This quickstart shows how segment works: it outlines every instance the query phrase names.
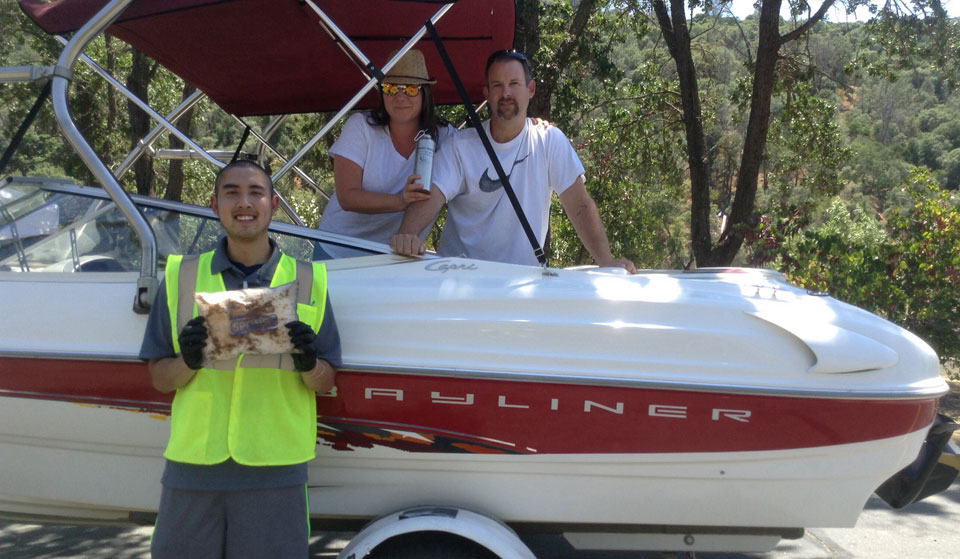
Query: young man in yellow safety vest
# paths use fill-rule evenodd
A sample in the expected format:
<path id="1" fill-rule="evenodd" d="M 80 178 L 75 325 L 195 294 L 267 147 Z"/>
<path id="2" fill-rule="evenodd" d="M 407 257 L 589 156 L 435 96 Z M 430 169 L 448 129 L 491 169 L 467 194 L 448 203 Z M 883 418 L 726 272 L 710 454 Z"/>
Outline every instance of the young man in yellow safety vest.
<path id="1" fill-rule="evenodd" d="M 305 559 L 309 553 L 309 510 L 306 491 L 307 462 L 315 456 L 316 430 L 316 393 L 325 393 L 334 386 L 335 368 L 340 365 L 340 341 L 326 289 L 324 264 L 299 262 L 282 253 L 266 231 L 279 202 L 268 173 L 250 161 L 237 161 L 223 168 L 216 179 L 211 205 L 226 233 L 214 250 L 195 257 L 169 257 L 164 279 L 149 318 L 140 357 L 147 360 L 153 386 L 162 392 L 176 391 L 171 411 L 171 436 L 164 455 L 167 460 L 162 480 L 163 487 L 151 549 L 153 559 L 228 558 L 260 557 Z M 234 361 L 205 363 L 203 354 L 208 332 L 193 303 L 193 292 L 214 292 L 251 287 L 273 287 L 292 282 L 298 282 L 297 320 L 279 326 L 288 330 L 295 352 L 285 355 L 242 355 Z"/>

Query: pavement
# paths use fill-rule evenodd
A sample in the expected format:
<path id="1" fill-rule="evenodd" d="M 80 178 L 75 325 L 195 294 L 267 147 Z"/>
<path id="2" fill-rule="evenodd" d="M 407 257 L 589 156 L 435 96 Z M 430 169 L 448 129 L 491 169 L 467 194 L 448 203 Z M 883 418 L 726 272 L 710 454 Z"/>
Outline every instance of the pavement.
<path id="1" fill-rule="evenodd" d="M 525 537 L 526 542 L 539 559 L 867 559 L 960 559 L 960 480 L 946 491 L 901 510 L 893 510 L 877 497 L 871 497 L 854 528 L 813 528 L 806 531 L 803 538 L 796 540 L 782 540 L 774 550 L 760 554 L 582 552 L 574 551 L 560 536 L 544 535 Z M 80 525 L 0 522 L 0 558 L 12 559 L 148 559 L 152 527 L 121 525 Z M 334 559 L 352 536 L 350 532 L 313 532 L 310 559 Z"/>

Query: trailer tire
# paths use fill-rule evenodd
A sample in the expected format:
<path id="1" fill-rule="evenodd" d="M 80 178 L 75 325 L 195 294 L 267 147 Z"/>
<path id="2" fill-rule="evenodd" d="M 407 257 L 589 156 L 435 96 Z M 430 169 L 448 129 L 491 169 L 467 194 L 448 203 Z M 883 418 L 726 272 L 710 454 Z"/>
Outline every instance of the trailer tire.
<path id="1" fill-rule="evenodd" d="M 368 559 L 500 559 L 482 545 L 454 534 L 443 532 L 415 532 L 397 536 L 386 541 L 379 545 L 368 555 Z"/>

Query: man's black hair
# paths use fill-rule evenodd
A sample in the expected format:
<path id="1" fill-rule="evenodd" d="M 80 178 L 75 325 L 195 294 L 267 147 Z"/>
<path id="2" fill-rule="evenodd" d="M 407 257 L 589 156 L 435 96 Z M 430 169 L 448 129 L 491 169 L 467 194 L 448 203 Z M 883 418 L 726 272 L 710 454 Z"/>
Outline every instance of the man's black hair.
<path id="1" fill-rule="evenodd" d="M 231 162 L 219 170 L 215 179 L 214 196 L 218 193 L 219 188 L 221 184 L 221 180 L 226 171 L 231 169 L 244 167 L 249 168 L 253 168 L 260 171 L 266 178 L 270 193 L 272 195 L 274 191 L 274 187 L 272 178 L 269 172 L 257 163 L 251 160 L 243 159 L 239 159 Z"/>
<path id="2" fill-rule="evenodd" d="M 525 83 L 529 83 L 533 78 L 532 70 L 528 59 L 521 53 L 514 50 L 499 50 L 494 52 L 488 57 L 485 68 L 485 79 L 489 84 L 489 68 L 496 62 L 501 62 L 516 61 L 520 62 L 523 68 L 525 79 Z"/>

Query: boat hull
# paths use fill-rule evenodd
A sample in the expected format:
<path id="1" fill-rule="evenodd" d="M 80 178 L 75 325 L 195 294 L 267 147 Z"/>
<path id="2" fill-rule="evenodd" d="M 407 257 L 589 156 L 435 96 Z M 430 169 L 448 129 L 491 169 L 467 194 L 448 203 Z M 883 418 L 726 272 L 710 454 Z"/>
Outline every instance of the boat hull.
<path id="1" fill-rule="evenodd" d="M 946 384 L 938 376 L 936 355 L 921 340 L 885 320 L 830 298 L 806 293 L 766 270 L 690 274 L 650 272 L 630 277 L 610 272 L 552 270 L 460 259 L 412 259 L 380 255 L 328 261 L 328 286 L 344 349 L 335 393 L 318 396 L 317 458 L 308 465 L 312 515 L 318 519 L 363 520 L 426 503 L 462 507 L 511 523 L 590 527 L 647 525 L 766 528 L 853 525 L 870 492 L 916 457 Z M 58 263 L 39 271 L 0 271 L 0 512 L 102 520 L 151 519 L 158 502 L 171 398 L 152 389 L 145 364 L 136 359 L 147 319 L 131 310 L 139 275 L 129 272 L 68 272 Z"/>
<path id="2" fill-rule="evenodd" d="M 858 400 L 687 391 L 459 377 L 343 371 L 336 392 L 319 397 L 318 456 L 309 464 L 311 514 L 318 519 L 365 519 L 410 506 L 439 503 L 469 509 L 512 523 L 583 525 L 678 525 L 763 527 L 852 526 L 870 493 L 885 479 L 913 460 L 936 410 L 936 399 Z M 169 399 L 151 390 L 143 363 L 4 358 L 0 359 L 3 475 L 0 507 L 9 512 L 125 521 L 131 512 L 152 514 L 158 502 L 163 449 L 168 435 Z"/>

